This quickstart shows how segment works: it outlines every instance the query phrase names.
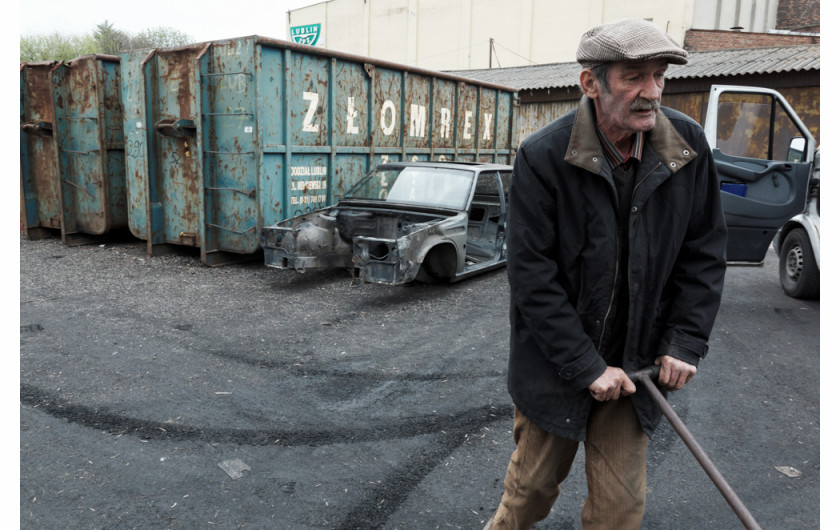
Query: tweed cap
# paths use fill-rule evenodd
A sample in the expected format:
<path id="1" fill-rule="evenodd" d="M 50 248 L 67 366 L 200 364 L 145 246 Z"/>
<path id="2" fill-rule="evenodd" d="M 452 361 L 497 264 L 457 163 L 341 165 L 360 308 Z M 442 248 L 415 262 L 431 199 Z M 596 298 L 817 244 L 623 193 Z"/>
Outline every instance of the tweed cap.
<path id="1" fill-rule="evenodd" d="M 577 61 L 584 68 L 591 68 L 607 62 L 628 61 L 641 61 L 662 58 L 673 64 L 687 64 L 687 52 L 662 30 L 651 22 L 641 19 L 623 19 L 618 21 L 598 26 L 584 33 L 581 39 L 577 53 Z"/>

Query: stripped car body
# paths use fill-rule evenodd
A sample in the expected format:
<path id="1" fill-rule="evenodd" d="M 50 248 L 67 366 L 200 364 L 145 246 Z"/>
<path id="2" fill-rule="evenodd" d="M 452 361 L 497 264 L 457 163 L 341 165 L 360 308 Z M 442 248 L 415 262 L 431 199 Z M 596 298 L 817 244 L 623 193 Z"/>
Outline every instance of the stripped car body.
<path id="1" fill-rule="evenodd" d="M 432 162 L 398 162 L 380 165 L 358 182 L 336 205 L 315 211 L 263 228 L 261 240 L 267 266 L 303 272 L 308 269 L 335 267 L 352 269 L 354 277 L 361 282 L 397 285 L 415 281 L 457 281 L 506 264 L 505 222 L 507 217 L 507 200 L 512 168 L 506 165 L 477 163 Z"/>

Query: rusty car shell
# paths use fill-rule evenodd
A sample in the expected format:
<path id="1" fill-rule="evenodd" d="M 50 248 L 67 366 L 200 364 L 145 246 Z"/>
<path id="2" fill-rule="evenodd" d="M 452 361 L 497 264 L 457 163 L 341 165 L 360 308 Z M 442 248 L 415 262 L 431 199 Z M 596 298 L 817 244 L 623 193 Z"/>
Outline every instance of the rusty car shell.
<path id="1" fill-rule="evenodd" d="M 505 223 L 511 167 L 499 164 L 461 163 L 405 162 L 380 165 L 358 183 L 335 205 L 265 227 L 261 233 L 266 266 L 303 272 L 315 268 L 344 268 L 352 270 L 354 278 L 359 282 L 393 285 L 405 284 L 414 281 L 457 281 L 506 265 Z M 415 186 L 426 191 L 409 198 L 407 180 L 428 178 L 436 179 Z M 393 175 L 388 186 L 384 184 L 387 174 Z"/>

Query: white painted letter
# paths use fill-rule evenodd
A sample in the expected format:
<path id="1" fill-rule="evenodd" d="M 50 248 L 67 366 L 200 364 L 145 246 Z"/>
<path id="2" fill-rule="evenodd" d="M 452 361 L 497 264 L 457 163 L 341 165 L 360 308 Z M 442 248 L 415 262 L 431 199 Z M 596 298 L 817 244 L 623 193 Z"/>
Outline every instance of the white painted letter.
<path id="1" fill-rule="evenodd" d="M 441 138 L 449 138 L 451 129 L 451 114 L 450 109 L 446 108 L 440 108 L 441 134 Z"/>
<path id="2" fill-rule="evenodd" d="M 380 124 L 383 132 L 386 136 L 390 136 L 393 132 L 396 124 L 396 111 L 394 103 L 390 100 L 386 100 L 383 104 L 381 111 L 381 115 Z M 386 115 L 389 110 L 391 115 L 390 124 L 386 124 Z"/>
<path id="3" fill-rule="evenodd" d="M 409 136 L 416 137 L 425 137 L 426 133 L 425 127 L 426 113 L 426 107 L 413 104 L 411 106 L 410 129 Z"/>
<path id="4" fill-rule="evenodd" d="M 359 130 L 358 126 L 354 124 L 354 120 L 358 115 L 358 111 L 355 110 L 354 105 L 354 97 L 350 96 L 352 97 L 348 97 L 347 112 L 347 128 L 346 132 L 350 134 L 358 134 Z"/>
<path id="5" fill-rule="evenodd" d="M 492 140 L 491 128 L 493 117 L 492 113 L 484 113 L 485 120 L 484 125 L 484 131 L 483 140 Z"/>
<path id="6" fill-rule="evenodd" d="M 464 133 L 463 138 L 466 139 L 471 139 L 471 132 L 473 112 L 471 111 L 465 111 L 464 129 Z"/>
<path id="7" fill-rule="evenodd" d="M 319 127 L 317 123 L 313 123 L 319 100 L 319 94 L 311 92 L 303 92 L 303 99 L 310 102 L 308 110 L 304 120 L 303 126 L 302 128 L 303 132 L 311 132 L 316 133 L 319 131 Z"/>

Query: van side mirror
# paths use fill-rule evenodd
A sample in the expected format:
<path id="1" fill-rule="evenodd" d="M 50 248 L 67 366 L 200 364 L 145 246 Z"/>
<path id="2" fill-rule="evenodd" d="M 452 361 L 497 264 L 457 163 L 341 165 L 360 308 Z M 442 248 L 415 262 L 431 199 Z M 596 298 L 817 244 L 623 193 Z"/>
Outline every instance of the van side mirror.
<path id="1" fill-rule="evenodd" d="M 806 145 L 804 137 L 793 137 L 790 141 L 786 159 L 789 162 L 801 162 L 804 157 L 804 153 Z"/>

